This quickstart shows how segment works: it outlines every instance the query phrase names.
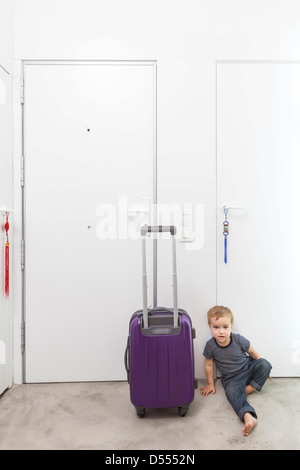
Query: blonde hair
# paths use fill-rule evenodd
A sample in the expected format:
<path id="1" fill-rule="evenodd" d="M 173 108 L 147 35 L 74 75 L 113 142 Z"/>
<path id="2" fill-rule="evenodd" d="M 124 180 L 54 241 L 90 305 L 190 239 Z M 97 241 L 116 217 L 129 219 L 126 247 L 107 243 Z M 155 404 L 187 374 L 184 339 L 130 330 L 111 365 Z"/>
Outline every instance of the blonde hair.
<path id="1" fill-rule="evenodd" d="M 209 326 L 211 325 L 211 321 L 214 317 L 215 320 L 217 320 L 221 317 L 228 316 L 230 320 L 231 325 L 233 325 L 233 315 L 231 311 L 228 307 L 220 306 L 219 307 L 218 305 L 213 307 L 208 311 L 207 316 Z"/>

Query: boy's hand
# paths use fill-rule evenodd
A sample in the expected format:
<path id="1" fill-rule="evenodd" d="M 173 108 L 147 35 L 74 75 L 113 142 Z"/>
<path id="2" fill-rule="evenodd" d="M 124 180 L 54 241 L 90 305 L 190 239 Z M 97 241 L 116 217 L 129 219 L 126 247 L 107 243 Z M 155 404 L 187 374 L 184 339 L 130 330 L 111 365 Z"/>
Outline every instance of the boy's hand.
<path id="1" fill-rule="evenodd" d="M 206 396 L 210 393 L 212 393 L 212 395 L 216 393 L 215 386 L 213 384 L 210 384 L 206 385 L 207 386 L 201 388 L 200 391 L 201 395 Z"/>

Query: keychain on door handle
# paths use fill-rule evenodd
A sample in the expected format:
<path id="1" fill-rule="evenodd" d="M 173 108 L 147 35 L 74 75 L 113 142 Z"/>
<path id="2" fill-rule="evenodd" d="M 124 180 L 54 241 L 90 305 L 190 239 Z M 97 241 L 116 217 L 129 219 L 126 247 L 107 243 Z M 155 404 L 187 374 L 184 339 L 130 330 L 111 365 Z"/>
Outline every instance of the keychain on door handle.
<path id="1" fill-rule="evenodd" d="M 229 234 L 229 223 L 227 219 L 228 213 L 228 209 L 225 205 L 223 208 L 225 216 L 225 219 L 223 223 L 223 227 L 224 243 L 224 263 L 227 264 L 227 238 Z"/>
<path id="2" fill-rule="evenodd" d="M 9 240 L 8 236 L 9 226 L 9 222 L 8 220 L 9 214 L 10 213 L 6 212 L 6 221 L 4 227 L 6 232 L 6 236 L 5 255 L 5 295 L 8 299 L 9 295 Z"/>

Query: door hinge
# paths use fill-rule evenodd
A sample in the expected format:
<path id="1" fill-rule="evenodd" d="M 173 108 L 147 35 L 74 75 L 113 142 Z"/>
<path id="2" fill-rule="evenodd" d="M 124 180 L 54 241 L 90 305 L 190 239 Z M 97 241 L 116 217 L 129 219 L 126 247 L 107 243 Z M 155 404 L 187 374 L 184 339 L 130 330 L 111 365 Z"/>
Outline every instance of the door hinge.
<path id="1" fill-rule="evenodd" d="M 21 322 L 21 352 L 24 353 L 25 351 L 25 322 Z"/>
<path id="2" fill-rule="evenodd" d="M 23 73 L 20 77 L 20 98 L 21 104 L 24 104 L 24 77 Z"/>
<path id="3" fill-rule="evenodd" d="M 24 186 L 25 176 L 25 161 L 24 156 L 21 156 L 21 167 L 20 178 L 20 182 L 22 187 Z"/>
<path id="4" fill-rule="evenodd" d="M 21 240 L 21 270 L 24 270 L 25 268 L 25 240 Z"/>

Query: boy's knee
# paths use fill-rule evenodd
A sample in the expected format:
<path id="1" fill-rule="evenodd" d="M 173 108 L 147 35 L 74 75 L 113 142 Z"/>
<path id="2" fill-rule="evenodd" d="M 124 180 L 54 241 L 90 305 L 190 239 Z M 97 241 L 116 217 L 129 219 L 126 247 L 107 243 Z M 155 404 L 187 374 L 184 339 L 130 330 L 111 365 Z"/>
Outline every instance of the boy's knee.
<path id="1" fill-rule="evenodd" d="M 261 358 L 259 359 L 254 361 L 254 366 L 253 371 L 252 378 L 249 383 L 249 385 L 250 385 L 258 391 L 260 391 L 270 374 L 272 368 L 271 364 L 265 359 Z"/>
<path id="2" fill-rule="evenodd" d="M 272 368 L 272 366 L 266 359 L 262 358 L 261 358 L 256 361 L 259 363 L 259 366 L 263 372 L 264 370 L 264 372 L 269 375 Z"/>

